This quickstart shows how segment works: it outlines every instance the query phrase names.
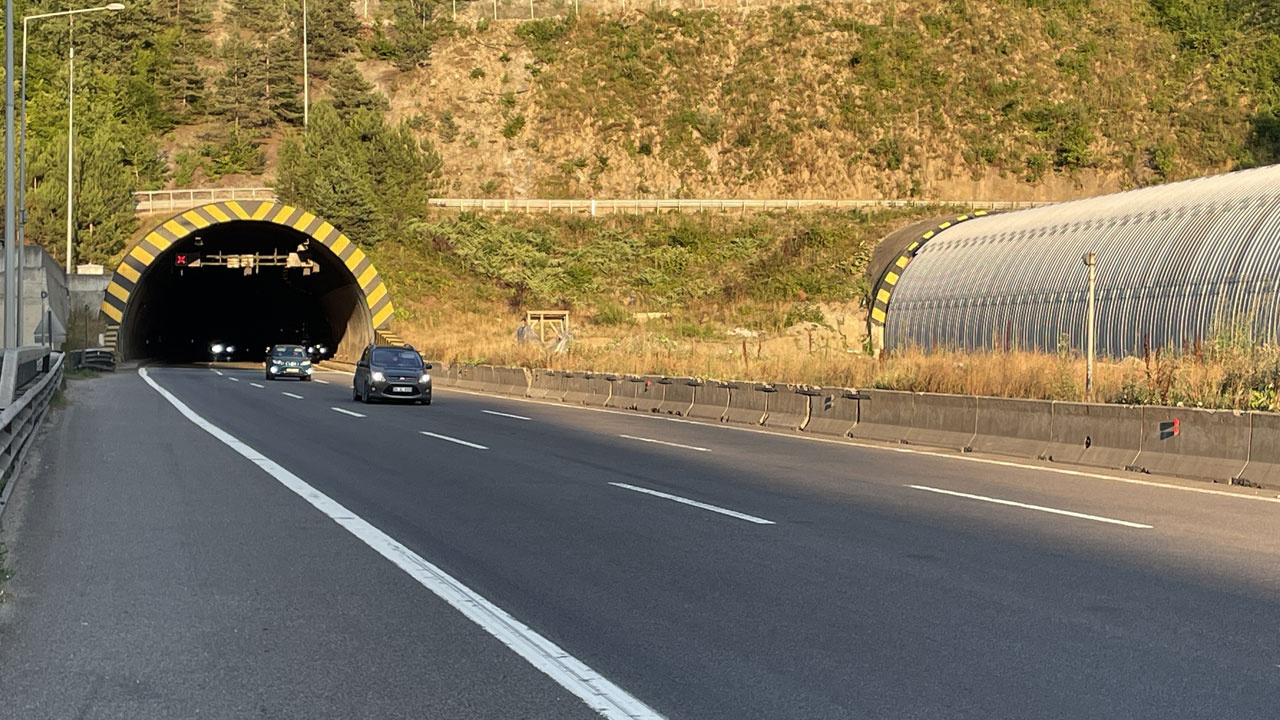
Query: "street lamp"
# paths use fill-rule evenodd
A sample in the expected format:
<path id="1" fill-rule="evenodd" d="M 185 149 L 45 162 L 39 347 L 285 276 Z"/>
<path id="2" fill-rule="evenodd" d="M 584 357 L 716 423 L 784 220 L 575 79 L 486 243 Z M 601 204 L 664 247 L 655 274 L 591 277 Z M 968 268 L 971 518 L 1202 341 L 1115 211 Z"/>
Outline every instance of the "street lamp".
<path id="1" fill-rule="evenodd" d="M 306 0 L 302 0 L 302 54 L 304 74 L 304 128 L 308 127 L 309 113 L 309 86 L 308 51 L 307 8 Z"/>
<path id="2" fill-rule="evenodd" d="M 19 218 L 17 225 L 19 261 L 25 241 L 25 224 L 27 217 L 25 205 L 25 172 L 26 160 L 25 149 L 26 127 L 26 83 L 28 22 L 35 20 L 104 11 L 117 12 L 124 10 L 126 5 L 117 2 L 102 6 L 31 15 L 23 18 L 23 37 L 21 79 L 20 162 L 18 198 Z M 69 43 L 69 99 L 68 124 L 67 232 L 67 252 L 66 271 L 68 275 L 72 272 L 73 201 L 72 196 L 73 168 L 73 134 L 74 48 Z M 16 332 L 21 335 L 22 293 L 22 274 L 20 269 L 17 274 Z"/>

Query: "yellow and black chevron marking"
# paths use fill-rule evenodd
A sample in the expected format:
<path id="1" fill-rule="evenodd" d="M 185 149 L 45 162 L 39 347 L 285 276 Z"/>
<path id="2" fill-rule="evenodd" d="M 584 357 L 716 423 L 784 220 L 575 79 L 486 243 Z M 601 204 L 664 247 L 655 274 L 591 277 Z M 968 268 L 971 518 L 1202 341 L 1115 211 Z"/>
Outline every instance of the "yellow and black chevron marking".
<path id="1" fill-rule="evenodd" d="M 380 329 L 375 332 L 378 344 L 394 346 L 405 346 L 407 344 L 401 337 L 394 333 L 384 329 Z"/>
<path id="2" fill-rule="evenodd" d="M 152 263 L 176 242 L 197 231 L 216 224 L 239 221 L 261 221 L 286 226 L 301 232 L 320 242 L 341 259 L 361 288 L 371 315 L 373 328 L 378 328 L 389 321 L 394 312 L 388 290 L 368 257 L 347 237 L 327 222 L 301 209 L 268 201 L 228 201 L 209 204 L 180 213 L 156 227 L 136 246 L 129 252 L 117 269 L 107 289 L 101 308 L 105 316 L 117 327 L 123 319 L 128 302 L 141 277 Z"/>
<path id="3" fill-rule="evenodd" d="M 906 268 L 921 246 L 943 231 L 962 222 L 987 215 L 987 211 L 976 211 L 968 215 L 961 215 L 949 221 L 941 223 L 935 228 L 923 233 L 920 239 L 911 243 L 887 268 L 877 284 L 870 317 L 872 325 L 881 327 L 885 324 L 891 295 Z"/>
<path id="4" fill-rule="evenodd" d="M 108 323 L 104 336 L 104 347 L 114 353 L 117 351 L 119 328 L 119 323 Z"/>

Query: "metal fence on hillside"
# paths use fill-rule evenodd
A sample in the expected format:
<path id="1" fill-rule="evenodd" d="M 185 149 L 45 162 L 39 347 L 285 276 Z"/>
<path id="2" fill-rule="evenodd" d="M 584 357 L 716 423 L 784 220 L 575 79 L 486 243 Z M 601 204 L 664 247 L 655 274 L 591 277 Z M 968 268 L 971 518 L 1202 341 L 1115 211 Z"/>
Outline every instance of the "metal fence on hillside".
<path id="1" fill-rule="evenodd" d="M 135 211 L 139 214 L 155 213 L 185 210 L 208 203 L 238 200 L 276 200 L 276 195 L 274 189 L 263 187 L 248 187 L 244 188 L 179 189 L 169 190 L 143 191 L 135 192 Z"/>

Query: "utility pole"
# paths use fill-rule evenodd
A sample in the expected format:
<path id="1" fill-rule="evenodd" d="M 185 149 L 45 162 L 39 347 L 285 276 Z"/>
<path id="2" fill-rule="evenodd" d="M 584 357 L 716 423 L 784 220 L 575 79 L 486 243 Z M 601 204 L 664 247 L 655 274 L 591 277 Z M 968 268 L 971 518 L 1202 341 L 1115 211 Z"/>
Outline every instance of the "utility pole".
<path id="1" fill-rule="evenodd" d="M 1086 350 L 1087 362 L 1085 392 L 1086 401 L 1093 402 L 1094 365 L 1096 337 L 1095 314 L 1096 262 L 1095 252 L 1086 252 L 1082 259 L 1088 270 L 1088 286 L 1086 330 Z"/>
<path id="2" fill-rule="evenodd" d="M 16 308 L 21 299 L 16 297 L 16 267 L 17 257 L 15 239 L 16 223 L 15 160 L 14 133 L 15 129 L 13 0 L 5 0 L 5 199 L 5 216 L 4 239 L 5 261 L 4 313 L 4 341 L 7 348 L 17 347 Z"/>
<path id="3" fill-rule="evenodd" d="M 302 27 L 302 47 L 304 78 L 304 128 L 308 127 L 309 119 L 309 78 L 308 53 L 307 2 L 303 0 L 302 5 L 303 22 Z"/>
<path id="4" fill-rule="evenodd" d="M 74 202 L 73 198 L 74 142 L 74 47 L 73 40 L 74 18 L 69 18 L 69 66 L 68 123 L 68 142 L 66 224 L 66 272 L 69 277 L 73 272 Z"/>

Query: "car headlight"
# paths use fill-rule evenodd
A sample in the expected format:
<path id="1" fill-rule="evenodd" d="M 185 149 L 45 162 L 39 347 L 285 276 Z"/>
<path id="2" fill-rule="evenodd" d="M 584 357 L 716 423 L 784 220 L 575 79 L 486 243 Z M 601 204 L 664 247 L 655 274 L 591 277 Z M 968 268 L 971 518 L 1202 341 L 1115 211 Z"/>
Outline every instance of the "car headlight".
<path id="1" fill-rule="evenodd" d="M 305 360 L 301 362 L 302 367 L 307 367 L 311 365 L 311 361 L 309 360 Z"/>
<path id="2" fill-rule="evenodd" d="M 419 383 L 428 383 L 432 380 L 428 373 L 423 373 L 420 378 Z"/>
<path id="3" fill-rule="evenodd" d="M 211 351 L 215 354 L 222 354 L 224 347 L 220 344 L 213 344 L 211 347 Z"/>
<path id="4" fill-rule="evenodd" d="M 276 365 L 275 366 L 274 364 L 269 367 L 269 371 L 274 374 L 278 374 L 280 372 L 280 368 Z"/>
<path id="5" fill-rule="evenodd" d="M 385 377 L 383 373 L 379 371 L 375 371 L 371 373 L 371 379 L 376 382 L 381 382 L 385 380 Z"/>
<path id="6" fill-rule="evenodd" d="M 227 353 L 231 353 L 235 352 L 235 346 L 231 345 L 227 345 L 225 349 Z"/>

